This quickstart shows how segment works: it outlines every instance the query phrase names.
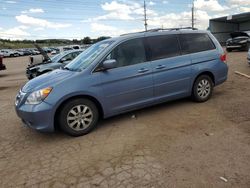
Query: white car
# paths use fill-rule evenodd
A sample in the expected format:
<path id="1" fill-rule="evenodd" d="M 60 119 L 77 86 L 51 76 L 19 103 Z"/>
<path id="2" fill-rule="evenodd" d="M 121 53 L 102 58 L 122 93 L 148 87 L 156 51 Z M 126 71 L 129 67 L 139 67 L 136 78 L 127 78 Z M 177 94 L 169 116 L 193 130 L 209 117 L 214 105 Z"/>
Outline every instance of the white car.
<path id="1" fill-rule="evenodd" d="M 18 57 L 20 55 L 17 51 L 6 49 L 4 49 L 0 51 L 1 54 L 5 57 Z"/>
<path id="2" fill-rule="evenodd" d="M 250 49 L 249 47 L 247 59 L 250 66 Z"/>

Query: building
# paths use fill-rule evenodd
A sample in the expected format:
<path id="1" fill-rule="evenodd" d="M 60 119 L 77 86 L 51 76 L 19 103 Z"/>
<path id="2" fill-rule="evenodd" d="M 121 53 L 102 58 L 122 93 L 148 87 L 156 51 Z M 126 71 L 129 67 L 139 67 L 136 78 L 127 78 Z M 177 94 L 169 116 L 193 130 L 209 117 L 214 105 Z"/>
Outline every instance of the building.
<path id="1" fill-rule="evenodd" d="M 235 31 L 250 31 L 250 12 L 246 12 L 248 13 L 245 13 L 233 15 L 217 18 L 210 19 L 209 22 L 209 28 L 211 32 L 217 39 L 221 44 L 225 44 L 226 41 L 229 37 L 230 39 L 230 33 L 234 32 Z"/>

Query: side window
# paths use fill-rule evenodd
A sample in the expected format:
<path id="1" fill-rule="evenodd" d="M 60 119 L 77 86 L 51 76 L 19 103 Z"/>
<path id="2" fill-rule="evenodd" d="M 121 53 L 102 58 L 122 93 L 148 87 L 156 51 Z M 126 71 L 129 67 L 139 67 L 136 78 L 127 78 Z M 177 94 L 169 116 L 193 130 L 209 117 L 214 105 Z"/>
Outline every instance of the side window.
<path id="1" fill-rule="evenodd" d="M 176 35 L 165 35 L 161 36 L 156 36 L 148 37 L 147 40 L 151 53 L 151 59 L 152 61 L 155 60 L 167 58 L 176 56 L 180 55 L 180 48 L 178 40 Z"/>
<path id="2" fill-rule="evenodd" d="M 208 35 L 204 33 L 193 33 L 191 34 L 180 34 L 180 39 L 181 47 L 183 54 L 193 53 L 198 52 L 210 50 L 215 49 L 215 47 L 212 41 Z"/>
<path id="3" fill-rule="evenodd" d="M 106 58 L 107 59 L 114 59 L 116 60 L 118 65 L 117 67 L 127 66 L 136 64 L 141 63 L 146 61 L 146 57 L 145 50 L 144 46 L 143 39 L 139 38 L 140 39 L 134 39 L 127 41 L 124 42 L 115 48 Z"/>

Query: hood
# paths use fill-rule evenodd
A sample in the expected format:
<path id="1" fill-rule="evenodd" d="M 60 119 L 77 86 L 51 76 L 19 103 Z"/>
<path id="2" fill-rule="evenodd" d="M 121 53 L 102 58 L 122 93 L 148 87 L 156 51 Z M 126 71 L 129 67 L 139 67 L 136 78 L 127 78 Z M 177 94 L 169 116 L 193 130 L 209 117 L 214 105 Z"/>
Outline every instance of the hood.
<path id="1" fill-rule="evenodd" d="M 28 82 L 23 86 L 22 91 L 25 92 L 25 93 L 34 91 L 48 87 L 53 87 L 59 83 L 63 82 L 66 79 L 76 74 L 77 72 L 65 70 L 57 69 L 59 70 L 55 70 L 49 73 L 44 74 L 33 79 Z"/>
<path id="2" fill-rule="evenodd" d="M 250 34 L 247 32 L 234 32 L 229 35 L 233 38 L 238 37 L 245 37 L 243 36 L 247 37 L 250 37 Z"/>
<path id="3" fill-rule="evenodd" d="M 30 64 L 26 67 L 28 68 L 31 68 L 36 67 L 42 65 L 53 63 L 50 61 L 45 61 L 40 63 L 34 64 Z"/>

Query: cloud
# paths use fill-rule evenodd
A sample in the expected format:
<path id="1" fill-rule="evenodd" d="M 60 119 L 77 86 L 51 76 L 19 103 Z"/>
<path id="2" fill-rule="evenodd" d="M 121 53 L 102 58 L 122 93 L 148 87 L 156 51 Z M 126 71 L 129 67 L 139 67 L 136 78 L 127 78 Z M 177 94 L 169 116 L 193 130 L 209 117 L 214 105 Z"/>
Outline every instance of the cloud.
<path id="1" fill-rule="evenodd" d="M 227 0 L 228 4 L 242 6 L 250 6 L 250 1 L 248 0 Z"/>
<path id="2" fill-rule="evenodd" d="M 18 3 L 15 1 L 7 0 L 9 1 L 5 1 L 6 3 L 13 4 Z"/>
<path id="3" fill-rule="evenodd" d="M 221 6 L 223 5 L 219 4 L 218 0 L 195 0 L 194 2 L 195 8 L 199 9 L 200 10 L 207 11 L 218 12 L 216 11 L 220 12 L 218 11 L 224 11 L 230 8 L 226 6 Z"/>
<path id="4" fill-rule="evenodd" d="M 81 21 L 84 22 L 93 22 L 101 20 L 137 20 L 142 19 L 142 15 L 144 14 L 144 10 L 142 5 L 136 2 L 128 1 L 127 1 L 123 3 L 115 1 L 111 1 L 113 2 L 107 2 L 101 5 L 101 8 L 108 13 L 94 18 L 90 18 L 86 20 Z M 156 12 L 148 8 L 147 11 L 148 16 L 156 16 L 157 14 Z"/>
<path id="5" fill-rule="evenodd" d="M 33 13 L 44 13 L 44 10 L 40 8 L 32 8 L 28 10 L 26 10 L 21 12 L 22 14 Z"/>
<path id="6" fill-rule="evenodd" d="M 26 38 L 30 36 L 30 35 L 31 34 L 26 31 L 23 30 L 26 29 L 25 26 L 16 26 L 18 27 L 14 27 L 6 30 L 2 29 L 0 31 L 0 38 L 7 39 L 17 40 L 21 40 Z"/>
<path id="7" fill-rule="evenodd" d="M 40 27 L 47 28 L 55 29 L 66 28 L 71 26 L 71 24 L 65 23 L 57 23 L 48 21 L 44 19 L 36 18 L 30 16 L 24 15 L 20 15 L 15 17 L 18 22 L 24 24 L 24 25 Z"/>
<path id="8" fill-rule="evenodd" d="M 148 4 L 152 6 L 156 4 L 156 3 L 152 1 L 151 0 Z"/>
<path id="9" fill-rule="evenodd" d="M 41 31 L 46 30 L 42 27 L 38 27 L 33 29 L 35 30 L 33 31 Z"/>
<path id="10" fill-rule="evenodd" d="M 162 27 L 166 28 L 185 27 L 189 27 L 191 24 L 191 11 L 183 11 L 185 12 L 177 13 L 169 13 L 161 16 L 153 17 L 153 18 L 148 20 L 148 23 L 149 27 L 153 28 L 157 28 Z M 207 13 L 207 12 L 201 10 L 197 10 L 196 13 L 196 17 L 200 19 L 196 21 L 196 23 L 195 27 L 197 27 L 201 29 L 207 29 L 208 25 L 208 20 L 209 22 L 210 17 Z"/>
<path id="11" fill-rule="evenodd" d="M 94 33 L 97 37 L 100 36 L 118 36 L 122 34 L 136 32 L 141 31 L 143 30 L 138 28 L 136 29 L 132 29 L 128 30 L 124 29 L 120 29 L 116 27 L 104 24 L 96 23 L 91 23 L 91 29 L 92 33 Z"/>
<path id="12" fill-rule="evenodd" d="M 241 12 L 250 12 L 250 7 L 244 7 L 242 6 L 239 8 Z"/>
<path id="13" fill-rule="evenodd" d="M 161 2 L 164 4 L 168 4 L 169 2 L 165 0 Z"/>

